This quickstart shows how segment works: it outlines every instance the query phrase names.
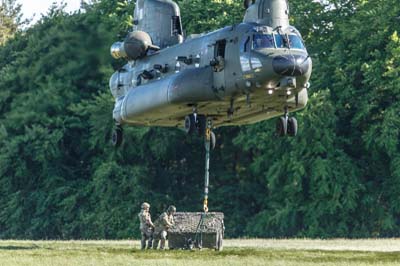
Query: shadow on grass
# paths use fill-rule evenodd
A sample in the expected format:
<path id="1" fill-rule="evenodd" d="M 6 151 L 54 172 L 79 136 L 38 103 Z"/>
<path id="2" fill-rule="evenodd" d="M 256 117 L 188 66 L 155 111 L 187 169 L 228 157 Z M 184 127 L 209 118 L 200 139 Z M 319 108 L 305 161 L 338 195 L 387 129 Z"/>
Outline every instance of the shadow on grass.
<path id="1" fill-rule="evenodd" d="M 135 249 L 130 250 L 114 249 L 108 249 L 106 252 L 117 254 L 130 254 L 138 258 L 146 260 L 147 259 L 166 259 L 185 260 L 189 259 L 194 260 L 213 260 L 217 258 L 239 258 L 252 257 L 260 259 L 277 261 L 281 260 L 297 262 L 298 261 L 305 263 L 366 263 L 375 264 L 379 262 L 393 263 L 393 265 L 400 265 L 400 252 L 371 252 L 349 251 L 295 250 L 252 249 L 250 248 L 228 248 L 220 252 L 209 250 L 194 251 L 176 250 L 155 251 L 151 250 L 142 251 Z"/>
<path id="2" fill-rule="evenodd" d="M 0 246 L 0 250 L 31 250 L 38 249 L 41 247 L 37 246 Z"/>

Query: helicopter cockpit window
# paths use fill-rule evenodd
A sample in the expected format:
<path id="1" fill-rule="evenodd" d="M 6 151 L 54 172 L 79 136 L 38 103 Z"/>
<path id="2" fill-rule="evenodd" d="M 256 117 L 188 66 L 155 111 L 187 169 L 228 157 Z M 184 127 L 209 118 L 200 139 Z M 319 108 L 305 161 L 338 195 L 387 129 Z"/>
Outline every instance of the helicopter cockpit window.
<path id="1" fill-rule="evenodd" d="M 276 47 L 279 48 L 288 48 L 287 36 L 283 34 L 276 34 L 274 35 L 275 37 Z"/>
<path id="2" fill-rule="evenodd" d="M 253 49 L 258 50 L 258 49 L 269 48 L 275 48 L 275 45 L 273 36 L 270 34 L 254 34 L 253 39 Z"/>
<path id="3" fill-rule="evenodd" d="M 299 36 L 295 35 L 289 35 L 289 40 L 290 48 L 295 49 L 305 49 L 303 42 Z"/>
<path id="4" fill-rule="evenodd" d="M 299 36 L 297 35 L 275 34 L 275 40 L 277 48 L 283 48 L 300 49 L 304 50 L 305 48 L 303 42 Z"/>

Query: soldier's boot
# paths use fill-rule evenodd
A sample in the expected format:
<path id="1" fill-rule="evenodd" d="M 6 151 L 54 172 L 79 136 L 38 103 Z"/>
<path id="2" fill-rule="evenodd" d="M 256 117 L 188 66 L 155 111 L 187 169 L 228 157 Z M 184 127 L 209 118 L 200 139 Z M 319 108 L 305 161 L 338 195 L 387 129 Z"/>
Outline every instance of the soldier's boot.
<path id="1" fill-rule="evenodd" d="M 148 244 L 147 249 L 151 249 L 152 248 L 153 240 L 151 237 L 148 241 Z"/>
<path id="2" fill-rule="evenodd" d="M 156 250 L 158 246 L 159 240 L 154 240 L 153 243 L 153 249 Z"/>
<path id="3" fill-rule="evenodd" d="M 146 238 L 144 237 L 142 237 L 141 242 L 141 250 L 144 250 L 146 247 Z"/>
<path id="4" fill-rule="evenodd" d="M 165 239 L 161 239 L 160 248 L 160 250 L 164 250 L 166 241 Z"/>

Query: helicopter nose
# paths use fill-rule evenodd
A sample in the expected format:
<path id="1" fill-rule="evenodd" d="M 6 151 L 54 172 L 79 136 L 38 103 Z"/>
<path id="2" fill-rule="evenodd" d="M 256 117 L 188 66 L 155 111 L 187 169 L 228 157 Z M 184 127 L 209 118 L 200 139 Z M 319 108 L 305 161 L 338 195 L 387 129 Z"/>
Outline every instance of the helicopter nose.
<path id="1" fill-rule="evenodd" d="M 279 55 L 273 59 L 273 68 L 276 73 L 283 76 L 299 76 L 303 75 L 308 72 L 308 71 L 310 67 L 310 61 L 308 56 L 300 55 Z"/>

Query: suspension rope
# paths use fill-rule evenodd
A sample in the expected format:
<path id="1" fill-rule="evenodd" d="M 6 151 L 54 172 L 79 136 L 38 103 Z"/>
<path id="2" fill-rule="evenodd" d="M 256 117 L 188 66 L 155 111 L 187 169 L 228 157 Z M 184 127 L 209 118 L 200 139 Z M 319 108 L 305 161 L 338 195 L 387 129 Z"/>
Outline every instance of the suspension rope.
<path id="1" fill-rule="evenodd" d="M 194 242 L 197 243 L 198 247 L 202 249 L 204 222 L 209 211 L 208 204 L 209 182 L 209 166 L 210 158 L 211 140 L 211 136 L 212 120 L 208 119 L 206 123 L 208 124 L 206 125 L 205 140 L 206 157 L 205 164 L 205 175 L 204 182 L 205 180 L 204 189 L 203 210 L 204 212 L 202 213 L 198 224 L 196 230 Z"/>
<path id="2" fill-rule="evenodd" d="M 205 137 L 205 144 L 206 154 L 205 167 L 204 192 L 203 209 L 206 214 L 208 211 L 208 203 L 209 183 L 209 168 L 210 156 L 211 136 L 211 122 L 207 121 L 207 127 Z"/>

